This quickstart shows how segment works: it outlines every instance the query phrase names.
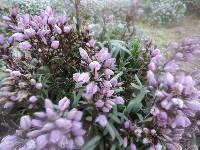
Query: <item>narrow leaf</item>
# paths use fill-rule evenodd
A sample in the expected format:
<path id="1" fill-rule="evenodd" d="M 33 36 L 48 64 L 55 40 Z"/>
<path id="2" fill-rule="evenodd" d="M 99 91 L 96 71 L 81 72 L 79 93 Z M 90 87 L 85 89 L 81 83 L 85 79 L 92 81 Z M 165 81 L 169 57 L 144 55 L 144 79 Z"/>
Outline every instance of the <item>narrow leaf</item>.
<path id="1" fill-rule="evenodd" d="M 94 150 L 99 143 L 101 139 L 101 136 L 99 135 L 96 136 L 91 138 L 91 140 L 87 142 L 84 146 L 82 150 Z"/>

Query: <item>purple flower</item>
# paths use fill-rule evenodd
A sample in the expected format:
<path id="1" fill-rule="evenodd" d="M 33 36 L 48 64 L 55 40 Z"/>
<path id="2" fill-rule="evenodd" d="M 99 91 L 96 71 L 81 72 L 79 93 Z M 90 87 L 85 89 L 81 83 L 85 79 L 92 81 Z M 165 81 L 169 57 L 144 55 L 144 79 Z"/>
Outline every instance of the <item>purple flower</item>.
<path id="1" fill-rule="evenodd" d="M 121 97 L 119 96 L 115 98 L 115 103 L 118 104 L 124 104 L 124 99 Z"/>
<path id="2" fill-rule="evenodd" d="M 158 122 L 160 126 L 165 126 L 168 122 L 168 116 L 166 112 L 160 112 L 157 116 Z"/>
<path id="3" fill-rule="evenodd" d="M 96 118 L 95 122 L 99 123 L 102 127 L 105 127 L 107 125 L 108 121 L 105 115 L 100 115 Z"/>
<path id="4" fill-rule="evenodd" d="M 131 142 L 130 149 L 131 150 L 137 150 L 136 145 L 132 143 Z"/>
<path id="5" fill-rule="evenodd" d="M 32 46 L 28 41 L 24 41 L 24 42 L 19 43 L 19 48 L 23 50 L 30 50 Z"/>
<path id="6" fill-rule="evenodd" d="M 4 37 L 3 34 L 0 34 L 0 45 L 3 45 L 4 41 Z"/>
<path id="7" fill-rule="evenodd" d="M 170 73 L 169 72 L 165 73 L 165 74 L 163 78 L 163 80 L 164 84 L 169 85 L 169 86 L 173 84 L 174 80 L 174 76 Z"/>
<path id="8" fill-rule="evenodd" d="M 190 109 L 196 111 L 200 111 L 200 102 L 196 100 L 189 100 L 191 101 L 186 101 L 186 106 Z"/>
<path id="9" fill-rule="evenodd" d="M 20 42 L 24 41 L 25 36 L 23 35 L 25 34 L 19 33 L 14 33 L 12 36 L 12 38 L 16 41 Z"/>
<path id="10" fill-rule="evenodd" d="M 160 50 L 158 49 L 154 49 L 156 50 L 153 50 L 151 55 L 153 56 L 153 57 L 161 54 Z"/>
<path id="11" fill-rule="evenodd" d="M 9 135 L 5 137 L 4 137 L 1 142 L 0 145 L 0 149 L 11 150 L 13 150 L 20 144 L 19 139 L 17 136 L 13 135 Z"/>
<path id="12" fill-rule="evenodd" d="M 48 139 L 46 134 L 42 134 L 44 135 L 41 135 L 36 138 L 37 148 L 40 150 L 44 149 L 44 148 L 48 143 Z"/>
<path id="13" fill-rule="evenodd" d="M 2 20 L 9 21 L 7 22 L 11 21 L 11 18 L 7 16 L 3 16 L 2 18 L 4 19 Z"/>
<path id="14" fill-rule="evenodd" d="M 28 28 L 30 29 L 25 29 L 24 32 L 24 34 L 28 36 L 28 37 L 32 37 L 36 35 L 36 31 L 32 28 Z"/>
<path id="15" fill-rule="evenodd" d="M 107 48 L 103 48 L 99 51 L 100 52 L 96 54 L 96 57 L 99 62 L 103 62 L 108 59 L 111 58 L 111 54 L 108 53 L 108 49 Z"/>
<path id="16" fill-rule="evenodd" d="M 96 61 L 92 61 L 89 65 L 90 68 L 92 72 L 96 72 L 96 71 L 100 70 L 101 67 L 100 63 Z"/>
<path id="17" fill-rule="evenodd" d="M 164 66 L 164 70 L 167 72 L 174 72 L 179 69 L 179 65 L 177 64 L 176 64 L 175 60 L 172 60 L 170 61 Z"/>
<path id="18" fill-rule="evenodd" d="M 47 21 L 48 23 L 49 24 L 53 26 L 54 25 L 56 21 L 54 17 L 53 16 L 52 14 L 51 16 L 49 16 Z"/>
<path id="19" fill-rule="evenodd" d="M 61 111 L 63 111 L 68 108 L 70 104 L 70 100 L 66 97 L 65 97 L 59 101 L 58 106 Z"/>
<path id="20" fill-rule="evenodd" d="M 150 63 L 148 66 L 148 69 L 152 71 L 155 71 L 156 70 L 156 66 L 155 63 L 151 62 Z"/>
<path id="21" fill-rule="evenodd" d="M 106 76 L 106 79 L 110 79 L 110 76 L 115 74 L 114 73 L 111 69 L 105 69 L 104 72 Z"/>
<path id="22" fill-rule="evenodd" d="M 98 88 L 98 87 L 95 82 L 93 82 L 89 83 L 86 87 L 86 93 L 91 94 L 95 94 L 97 92 Z"/>
<path id="23" fill-rule="evenodd" d="M 20 127 L 25 130 L 29 129 L 31 126 L 31 120 L 30 116 L 26 115 L 28 116 L 25 116 L 21 117 L 20 122 Z"/>
<path id="24" fill-rule="evenodd" d="M 174 105 L 178 106 L 179 108 L 183 108 L 184 107 L 184 103 L 183 100 L 182 100 L 178 98 L 172 98 L 171 101 L 172 101 Z"/>
<path id="25" fill-rule="evenodd" d="M 87 52 L 82 48 L 79 48 L 79 50 L 81 57 L 84 61 L 89 62 L 91 61 L 89 57 Z"/>
<path id="26" fill-rule="evenodd" d="M 126 136 L 123 140 L 123 147 L 126 148 L 128 144 L 128 140 Z"/>
<path id="27" fill-rule="evenodd" d="M 75 138 L 75 141 L 74 141 L 77 146 L 80 147 L 84 145 L 84 140 L 82 136 L 79 136 Z"/>
<path id="28" fill-rule="evenodd" d="M 191 123 L 189 119 L 187 117 L 182 111 L 178 110 L 177 113 L 178 113 L 174 121 L 171 125 L 172 128 L 178 127 L 182 126 L 180 127 L 187 127 L 191 125 Z"/>
<path id="29" fill-rule="evenodd" d="M 101 100 L 99 100 L 95 103 L 96 107 L 101 108 L 103 107 L 105 103 Z"/>
<path id="30" fill-rule="evenodd" d="M 83 84 L 88 82 L 90 79 L 89 73 L 80 73 L 82 74 L 78 73 L 75 73 L 73 76 L 73 78 L 75 81 Z"/>
<path id="31" fill-rule="evenodd" d="M 53 15 L 53 9 L 49 6 L 48 5 L 45 11 L 45 14 L 49 16 Z"/>
<path id="32" fill-rule="evenodd" d="M 74 109 L 67 111 L 66 109 L 63 113 L 63 108 L 54 105 L 51 101 L 46 99 L 45 102 L 46 112 L 40 112 L 34 113 L 36 118 L 31 120 L 29 116 L 23 116 L 20 121 L 20 129 L 12 136 L 4 138 L 0 144 L 0 150 L 4 145 L 7 149 L 5 150 L 22 149 L 28 149 L 27 147 L 28 145 L 30 149 L 30 144 L 32 144 L 32 148 L 40 150 L 45 149 L 57 148 L 55 149 L 72 149 L 79 148 L 84 145 L 84 140 L 83 136 L 86 132 L 82 127 L 82 123 L 79 121 L 82 119 L 83 113 L 74 108 Z M 67 98 L 63 98 L 60 102 L 66 101 Z M 11 144 L 7 147 L 6 144 Z M 54 115 L 52 118 L 52 114 Z"/>
<path id="33" fill-rule="evenodd" d="M 64 26 L 64 32 L 66 33 L 70 33 L 72 30 L 72 26 L 68 25 L 69 26 Z"/>
<path id="34" fill-rule="evenodd" d="M 40 89 L 38 90 L 42 89 L 43 85 L 42 87 L 42 83 L 36 83 L 36 86 L 35 84 L 36 89 Z"/>
<path id="35" fill-rule="evenodd" d="M 52 41 L 51 46 L 53 49 L 57 49 L 59 46 L 59 41 Z"/>
<path id="36" fill-rule="evenodd" d="M 150 69 L 147 73 L 147 80 L 150 86 L 154 86 L 158 83 L 157 82 L 155 78 L 154 74 Z"/>
<path id="37" fill-rule="evenodd" d="M 115 58 L 111 58 L 109 59 L 108 59 L 105 61 L 103 66 L 106 68 L 113 68 L 116 61 L 116 59 Z"/>
<path id="38" fill-rule="evenodd" d="M 35 96 L 31 96 L 29 99 L 29 102 L 34 103 L 39 99 Z"/>
<path id="39" fill-rule="evenodd" d="M 178 60 L 183 60 L 184 58 L 184 57 L 183 53 L 179 52 L 177 54 L 176 52 L 175 58 Z"/>
<path id="40" fill-rule="evenodd" d="M 97 71 L 100 70 L 101 66 L 99 63 L 100 62 L 94 61 L 90 63 L 89 66 L 91 70 L 94 74 L 95 79 L 97 79 L 99 75 Z"/>
<path id="41" fill-rule="evenodd" d="M 54 27 L 54 32 L 60 34 L 62 33 L 62 30 L 60 28 L 60 26 L 59 28 L 56 24 Z"/>
<path id="42" fill-rule="evenodd" d="M 91 39 L 88 43 L 89 45 L 87 46 L 91 47 L 95 47 L 96 41 L 93 39 Z"/>
<path id="43" fill-rule="evenodd" d="M 65 13 L 60 16 L 59 17 L 59 23 L 61 23 L 63 25 L 67 22 L 68 18 L 66 14 Z"/>
<path id="44" fill-rule="evenodd" d="M 18 13 L 18 8 L 17 7 L 13 7 L 10 11 L 11 16 L 16 17 Z"/>

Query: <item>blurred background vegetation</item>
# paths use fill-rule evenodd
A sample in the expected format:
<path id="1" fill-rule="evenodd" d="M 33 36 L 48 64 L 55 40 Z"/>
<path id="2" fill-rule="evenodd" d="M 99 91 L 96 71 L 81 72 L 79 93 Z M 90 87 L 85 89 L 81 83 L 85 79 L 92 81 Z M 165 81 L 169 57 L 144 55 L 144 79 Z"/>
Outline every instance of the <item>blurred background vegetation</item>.
<path id="1" fill-rule="evenodd" d="M 98 38 L 102 40 L 115 39 L 125 38 L 120 32 L 128 25 L 130 36 L 138 37 L 140 39 L 145 39 L 150 38 L 159 46 L 166 46 L 172 41 L 176 41 L 183 37 L 191 35 L 200 35 L 200 1 L 198 0 L 132 0 L 80 0 L 81 7 L 82 23 L 89 23 L 94 32 L 94 35 Z M 29 13 L 33 14 L 37 14 L 47 6 L 52 6 L 57 13 L 64 11 L 68 13 L 73 15 L 74 9 L 73 0 L 0 0 L 0 12 L 1 16 L 6 15 L 10 7 L 16 6 L 20 8 L 20 12 L 24 14 Z"/>

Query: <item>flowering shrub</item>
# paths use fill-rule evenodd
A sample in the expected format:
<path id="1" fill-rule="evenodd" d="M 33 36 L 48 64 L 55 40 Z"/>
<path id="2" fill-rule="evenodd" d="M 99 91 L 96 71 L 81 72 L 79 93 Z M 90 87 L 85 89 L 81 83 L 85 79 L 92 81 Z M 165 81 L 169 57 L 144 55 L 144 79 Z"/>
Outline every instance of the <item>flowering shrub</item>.
<path id="1" fill-rule="evenodd" d="M 184 16 L 186 11 L 186 7 L 184 3 L 180 0 L 149 0 L 148 2 L 144 1 L 143 3 L 145 8 L 146 20 L 151 23 L 166 25 L 168 25 L 180 22 L 181 20 Z"/>
<path id="2" fill-rule="evenodd" d="M 72 149 L 129 149 L 133 150 L 140 149 L 147 149 L 158 150 L 165 148 L 172 150 L 181 150 L 184 145 L 182 141 L 184 137 L 189 137 L 197 131 L 190 132 L 189 128 L 192 127 L 198 128 L 194 121 L 196 113 L 200 110 L 199 91 L 196 87 L 196 84 L 190 74 L 183 73 L 178 64 L 179 59 L 186 58 L 188 51 L 193 52 L 198 48 L 198 42 L 192 40 L 188 40 L 180 47 L 175 45 L 172 49 L 175 49 L 175 54 L 170 59 L 165 62 L 162 53 L 149 42 L 143 50 L 138 42 L 132 42 L 126 43 L 119 40 L 114 40 L 102 43 L 95 41 L 90 35 L 90 31 L 87 26 L 82 26 L 64 13 L 56 18 L 51 7 L 48 7 L 38 15 L 20 15 L 16 9 L 12 9 L 9 16 L 4 16 L 3 26 L 9 35 L 7 36 L 0 35 L 0 58 L 6 64 L 1 69 L 4 74 L 4 78 L 1 82 L 0 87 L 0 104 L 2 113 L 5 113 L 15 117 L 19 125 L 14 133 L 3 133 L 7 135 L 1 140 L 0 149 L 13 150 L 27 150 Z"/>

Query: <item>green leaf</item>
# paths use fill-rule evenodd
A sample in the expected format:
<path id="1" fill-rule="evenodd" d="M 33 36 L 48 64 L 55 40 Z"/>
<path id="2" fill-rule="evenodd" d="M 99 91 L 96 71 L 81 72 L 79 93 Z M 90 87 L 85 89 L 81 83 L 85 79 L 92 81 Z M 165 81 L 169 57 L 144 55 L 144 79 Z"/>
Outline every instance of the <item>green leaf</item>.
<path id="1" fill-rule="evenodd" d="M 109 117 L 110 118 L 115 122 L 119 124 L 121 123 L 121 120 L 114 114 L 111 113 L 108 115 Z"/>
<path id="2" fill-rule="evenodd" d="M 135 79 L 139 85 L 140 86 L 142 86 L 142 84 L 137 75 L 135 75 Z"/>
<path id="3" fill-rule="evenodd" d="M 119 113 L 116 114 L 125 120 L 128 121 L 129 119 L 122 113 L 117 112 Z"/>
<path id="4" fill-rule="evenodd" d="M 117 79 L 121 76 L 123 75 L 123 71 L 120 72 L 111 79 L 112 80 L 113 79 Z"/>
<path id="5" fill-rule="evenodd" d="M 106 127 L 107 131 L 108 131 L 112 138 L 112 140 L 113 142 L 116 137 L 117 139 L 118 140 L 120 145 L 122 145 L 123 141 L 123 140 L 117 130 L 111 122 L 109 122 Z"/>
<path id="6" fill-rule="evenodd" d="M 141 88 L 141 86 L 139 86 L 133 83 L 131 83 L 131 86 L 135 88 L 136 89 L 140 90 Z"/>
<path id="7" fill-rule="evenodd" d="M 106 128 L 110 135 L 111 135 L 112 139 L 112 142 L 114 140 L 116 136 L 115 133 L 114 127 L 111 123 L 107 123 Z"/>
<path id="8" fill-rule="evenodd" d="M 116 143 L 113 143 L 111 149 L 109 150 L 116 150 L 117 146 Z"/>
<path id="9" fill-rule="evenodd" d="M 130 55 L 131 55 L 131 52 L 127 49 L 125 45 L 126 45 L 125 42 L 118 40 L 111 40 L 110 42 L 111 48 L 112 46 L 111 53 L 115 56 L 117 56 L 120 52 L 120 56 L 122 56 L 123 58 L 124 54 L 125 53 L 126 53 Z"/>
<path id="10" fill-rule="evenodd" d="M 77 96 L 75 92 L 74 95 L 74 100 L 72 105 L 73 107 L 77 107 L 79 101 L 83 92 L 83 89 L 80 89 L 78 92 Z"/>
<path id="11" fill-rule="evenodd" d="M 101 139 L 101 136 L 99 135 L 96 136 L 91 138 L 92 139 L 88 141 L 84 146 L 82 150 L 94 150 L 99 143 Z"/>
<path id="12" fill-rule="evenodd" d="M 141 109 L 142 105 L 141 103 L 145 96 L 147 92 L 148 91 L 144 89 L 146 88 L 144 88 L 140 90 L 140 93 L 135 97 L 137 98 L 135 98 L 129 102 L 129 103 L 126 110 L 127 110 L 128 113 L 135 112 L 137 112 Z"/>

